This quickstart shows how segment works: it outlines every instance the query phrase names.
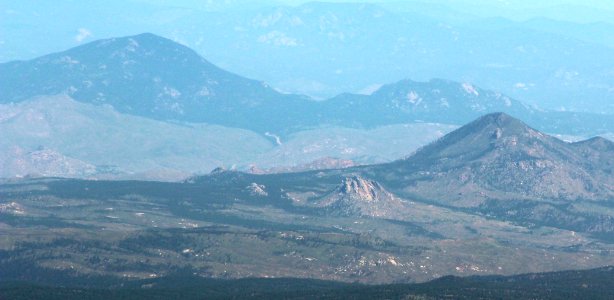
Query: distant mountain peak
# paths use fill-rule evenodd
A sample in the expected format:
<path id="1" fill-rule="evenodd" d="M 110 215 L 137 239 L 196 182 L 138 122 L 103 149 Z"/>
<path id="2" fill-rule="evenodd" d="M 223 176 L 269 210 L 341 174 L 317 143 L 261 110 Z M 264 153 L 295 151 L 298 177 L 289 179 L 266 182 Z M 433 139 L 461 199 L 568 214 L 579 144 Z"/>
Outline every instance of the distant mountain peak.
<path id="1" fill-rule="evenodd" d="M 195 64 L 204 64 L 211 68 L 217 68 L 204 59 L 193 50 L 188 47 L 170 39 L 150 33 L 142 33 L 137 35 L 119 37 L 94 41 L 78 47 L 66 51 L 67 55 L 90 58 L 85 61 L 90 63 L 96 58 L 99 60 L 105 59 L 109 61 L 117 61 L 124 65 L 130 65 L 136 63 L 142 63 L 140 67 L 145 68 L 148 66 L 145 62 L 149 64 L 155 63 L 167 63 L 172 69 L 172 64 L 186 65 Z M 145 61 L 129 61 L 132 59 L 141 59 Z M 100 55 L 97 57 L 87 57 L 93 54 Z"/>
<path id="2" fill-rule="evenodd" d="M 120 112 L 161 120 L 175 120 L 184 122 L 207 123 L 275 132 L 292 126 L 280 122 L 270 122 L 270 114 L 293 120 L 288 111 L 296 111 L 296 115 L 305 112 L 306 98 L 300 96 L 280 94 L 262 82 L 242 77 L 219 68 L 206 60 L 193 50 L 172 40 L 150 33 L 144 33 L 136 35 L 99 40 L 60 52 L 30 60 L 0 64 L 0 90 L 4 91 L 0 103 L 24 101 L 36 96 L 65 94 L 80 102 L 97 104 L 108 104 Z M 280 102 L 295 108 L 281 107 Z"/>
<path id="3" fill-rule="evenodd" d="M 506 113 L 502 112 L 493 112 L 495 113 L 490 113 L 483 116 L 477 119 L 476 122 L 478 123 L 495 124 L 502 127 L 508 127 L 513 126 L 518 127 L 529 127 L 525 123 L 520 120 L 513 117 Z"/>
<path id="4" fill-rule="evenodd" d="M 533 129 L 521 121 L 505 113 L 492 113 L 483 116 L 419 150 L 413 155 L 405 159 L 380 168 L 386 173 L 392 172 L 391 178 L 395 178 L 395 184 L 411 184 L 411 189 L 416 189 L 434 199 L 444 199 L 470 206 L 482 204 L 487 199 L 512 197 L 526 197 L 530 199 L 606 199 L 613 194 L 611 174 L 613 149 L 612 142 L 602 138 L 594 138 L 587 141 L 571 144 L 562 141 Z"/>
<path id="5" fill-rule="evenodd" d="M 521 122 L 520 120 L 516 119 L 509 115 L 503 112 L 493 112 L 495 113 L 491 113 L 487 114 L 477 120 L 483 119 L 488 120 L 490 120 L 500 123 L 514 121 Z"/>
<path id="6" fill-rule="evenodd" d="M 84 45 L 92 44 L 100 46 L 101 45 L 105 45 L 113 43 L 123 43 L 127 41 L 131 41 L 147 43 L 151 43 L 164 44 L 183 47 L 189 49 L 189 48 L 185 46 L 170 39 L 148 32 L 138 34 L 134 35 L 97 40 Z"/>
<path id="7" fill-rule="evenodd" d="M 456 130 L 436 141 L 418 150 L 409 160 L 423 162 L 431 160 L 443 159 L 462 158 L 461 160 L 476 159 L 499 148 L 501 152 L 521 151 L 532 151 L 525 148 L 532 147 L 537 144 L 548 143 L 564 143 L 531 128 L 523 122 L 505 113 L 498 112 L 485 115 L 466 125 Z"/>
<path id="8" fill-rule="evenodd" d="M 492 138 L 497 139 L 504 137 L 502 136 L 517 135 L 529 135 L 533 136 L 538 135 L 543 135 L 530 127 L 522 121 L 502 112 L 493 113 L 487 114 L 464 126 L 465 131 L 484 132 L 491 135 Z"/>
<path id="9" fill-rule="evenodd" d="M 145 32 L 132 36 L 133 38 L 142 39 L 159 39 L 170 40 L 168 39 L 163 37 L 149 32 Z"/>

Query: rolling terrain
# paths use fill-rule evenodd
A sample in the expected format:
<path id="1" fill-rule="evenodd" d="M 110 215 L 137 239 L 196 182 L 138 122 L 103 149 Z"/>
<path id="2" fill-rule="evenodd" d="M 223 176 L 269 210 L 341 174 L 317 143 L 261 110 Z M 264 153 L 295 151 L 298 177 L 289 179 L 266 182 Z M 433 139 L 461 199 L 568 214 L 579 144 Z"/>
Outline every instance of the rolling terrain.
<path id="1" fill-rule="evenodd" d="M 614 264 L 612 238 L 613 190 L 611 171 L 612 143 L 601 138 L 574 143 L 563 142 L 539 132 L 506 114 L 499 113 L 486 115 L 430 144 L 409 157 L 392 163 L 296 173 L 256 175 L 218 169 L 206 176 L 193 177 L 182 183 L 53 179 L 5 180 L 0 187 L 3 238 L 0 247 L 0 268 L 2 277 L 55 285 L 58 278 L 86 278 L 93 276 L 133 279 L 158 278 L 186 268 L 195 275 L 214 278 L 288 277 L 371 283 L 422 282 L 448 275 L 511 275 L 523 273 L 595 268 Z M 476 177 L 467 185 L 466 176 Z M 518 176 L 528 179 L 521 185 Z M 549 176 L 561 178 L 557 184 Z M 49 276 L 57 273 L 67 277 Z"/>
<path id="2" fill-rule="evenodd" d="M 172 0 L 113 0 L 85 5 L 71 0 L 48 2 L 25 0 L 0 5 L 0 299 L 447 299 L 614 299 L 614 68 L 614 5 L 600 0 L 495 1 L 485 0 L 378 0 L 311 2 L 304 0 L 236 0 L 214 1 Z"/>

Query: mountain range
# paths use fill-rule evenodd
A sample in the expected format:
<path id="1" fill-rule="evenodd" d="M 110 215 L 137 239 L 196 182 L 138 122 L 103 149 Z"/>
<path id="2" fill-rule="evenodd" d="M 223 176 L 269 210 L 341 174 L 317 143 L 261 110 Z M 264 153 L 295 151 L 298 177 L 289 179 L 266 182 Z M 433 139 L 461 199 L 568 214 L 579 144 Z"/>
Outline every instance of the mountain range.
<path id="1" fill-rule="evenodd" d="M 252 80 L 224 71 L 208 62 L 191 49 L 167 39 L 151 34 L 96 41 L 64 52 L 52 54 L 28 61 L 16 61 L 0 65 L 0 87 L 3 91 L 1 103 L 20 102 L 36 96 L 66 94 L 80 102 L 111 105 L 117 111 L 159 120 L 206 123 L 251 130 L 262 134 L 266 132 L 281 135 L 324 125 L 334 125 L 363 128 L 420 121 L 438 123 L 463 124 L 485 113 L 499 111 L 524 116 L 537 128 L 554 133 L 577 134 L 595 134 L 611 131 L 612 115 L 553 112 L 537 110 L 499 93 L 480 89 L 468 83 L 460 83 L 443 80 L 433 80 L 425 83 L 406 80 L 383 86 L 370 95 L 343 94 L 326 101 L 316 101 L 304 96 L 279 93 L 264 83 Z"/>
<path id="2" fill-rule="evenodd" d="M 369 95 L 343 94 L 324 101 L 317 101 L 305 96 L 280 93 L 266 84 L 224 71 L 201 57 L 191 49 L 167 39 L 151 34 L 95 41 L 76 48 L 27 61 L 17 61 L 0 64 L 0 114 L 0 125 L 7 134 L 3 143 L 3 176 L 43 175 L 77 177 L 135 176 L 139 178 L 178 178 L 204 172 L 219 166 L 248 168 L 293 168 L 327 157 L 352 160 L 356 164 L 390 161 L 408 154 L 420 146 L 485 113 L 503 111 L 516 116 L 521 116 L 537 129 L 570 137 L 604 135 L 614 133 L 612 115 L 546 111 L 537 109 L 497 92 L 488 91 L 470 84 L 438 79 L 422 82 L 404 80 L 381 87 Z M 44 163 L 33 163 L 32 155 L 39 149 L 50 151 Z M 400 140 L 393 148 L 383 146 L 377 136 L 391 136 Z M 130 139 L 139 140 L 147 135 L 151 141 L 138 143 L 142 146 L 151 145 L 152 149 L 128 146 Z M 152 140 L 173 140 L 177 136 L 187 136 L 170 148 Z M 239 147 L 228 136 L 251 140 L 249 148 Z M 126 144 L 126 149 L 101 154 L 102 149 L 116 148 Z M 215 125 L 204 132 L 200 124 Z M 82 127 L 67 120 L 91 124 Z M 82 148 L 96 144 L 98 150 Z M 106 128 L 106 133 L 99 132 L 97 128 Z M 71 104 L 72 98 L 82 104 Z M 54 131 L 61 128 L 66 134 Z M 113 153 L 123 153 L 119 158 Z"/>
<path id="3" fill-rule="evenodd" d="M 612 36 L 614 10 L 596 0 L 574 0 L 516 3 L 482 0 L 380 1 L 376 3 L 306 2 L 301 0 L 229 1 L 112 0 L 83 6 L 67 1 L 48 3 L 21 1 L 0 6 L 0 69 L 0 298 L 263 298 L 390 298 L 397 299 L 484 298 L 611 298 L 614 260 L 614 126 Z"/>
<path id="4" fill-rule="evenodd" d="M 612 159 L 614 144 L 608 140 L 599 138 L 574 143 L 564 142 L 540 132 L 503 112 L 485 115 L 418 150 L 411 156 L 390 163 L 303 172 L 260 175 L 217 169 L 208 175 L 192 177 L 183 182 L 157 182 L 54 179 L 5 179 L 0 186 L 2 228 L 11 238 L 0 241 L 0 268 L 8 278 L 52 284 L 53 278 L 88 278 L 102 276 L 139 279 L 163 277 L 175 271 L 184 270 L 201 277 L 226 278 L 261 277 L 293 277 L 368 283 L 421 282 L 447 275 L 512 274 L 601 267 L 613 264 L 612 234 L 614 230 Z"/>
<path id="5" fill-rule="evenodd" d="M 612 10 L 599 0 L 577 6 L 559 2 L 530 4 L 541 8 L 520 9 L 501 2 L 470 2 L 381 1 L 377 4 L 312 2 L 299 5 L 262 4 L 245 1 L 228 1 L 220 4 L 160 1 L 145 3 L 141 1 L 114 1 L 82 8 L 74 5 L 69 0 L 51 4 L 23 2 L 7 4 L 1 18 L 3 27 L 8 28 L 0 45 L 0 61 L 27 59 L 78 45 L 95 39 L 129 35 L 140 32 L 156 32 L 191 47 L 217 65 L 252 78 L 259 78 L 282 90 L 328 98 L 343 92 L 368 92 L 379 85 L 407 78 L 427 82 L 431 77 L 471 82 L 486 89 L 495 90 L 545 109 L 583 111 L 596 113 L 613 112 L 611 76 L 612 36 Z M 65 20 L 61 25 L 55 21 L 59 18 Z"/>

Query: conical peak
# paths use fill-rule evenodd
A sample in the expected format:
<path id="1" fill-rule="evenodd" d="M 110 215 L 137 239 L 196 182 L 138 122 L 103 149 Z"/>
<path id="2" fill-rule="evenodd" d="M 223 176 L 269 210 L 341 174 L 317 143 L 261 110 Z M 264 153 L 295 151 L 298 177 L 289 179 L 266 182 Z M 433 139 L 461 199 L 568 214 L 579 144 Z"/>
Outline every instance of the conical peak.
<path id="1" fill-rule="evenodd" d="M 478 134 L 486 136 L 489 138 L 499 139 L 508 136 L 541 137 L 546 136 L 531 128 L 523 122 L 505 113 L 498 112 L 485 115 L 462 127 L 457 130 L 460 133 L 467 135 L 474 135 Z"/>
<path id="2" fill-rule="evenodd" d="M 518 120 L 507 114 L 502 112 L 496 112 L 494 113 L 486 114 L 470 124 L 475 123 L 481 125 L 494 125 L 498 127 L 507 127 L 513 125 L 520 125 L 526 128 L 526 126 L 522 121 Z"/>
<path id="3" fill-rule="evenodd" d="M 468 124 L 450 133 L 439 140 L 418 150 L 414 155 L 407 159 L 423 163 L 432 159 L 450 158 L 457 157 L 463 160 L 473 160 L 497 149 L 507 152 L 526 148 L 537 143 L 550 143 L 554 139 L 531 128 L 521 121 L 510 116 L 504 113 L 492 113 L 483 116 Z"/>

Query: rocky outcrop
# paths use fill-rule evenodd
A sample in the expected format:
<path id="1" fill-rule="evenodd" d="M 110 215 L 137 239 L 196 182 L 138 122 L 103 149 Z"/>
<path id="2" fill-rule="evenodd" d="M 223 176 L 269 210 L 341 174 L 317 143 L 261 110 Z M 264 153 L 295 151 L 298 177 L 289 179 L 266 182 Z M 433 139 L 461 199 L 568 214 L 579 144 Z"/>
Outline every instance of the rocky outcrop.
<path id="1" fill-rule="evenodd" d="M 268 192 L 266 190 L 266 186 L 264 185 L 258 184 L 254 182 L 245 188 L 249 191 L 250 196 L 255 197 L 264 197 L 268 196 Z"/>
<path id="2" fill-rule="evenodd" d="M 328 213 L 336 215 L 355 216 L 386 217 L 394 215 L 400 210 L 405 209 L 405 203 L 386 190 L 376 181 L 364 178 L 360 176 L 352 176 L 344 178 L 341 184 L 329 194 L 323 197 L 317 202 L 317 206 L 324 208 Z"/>

